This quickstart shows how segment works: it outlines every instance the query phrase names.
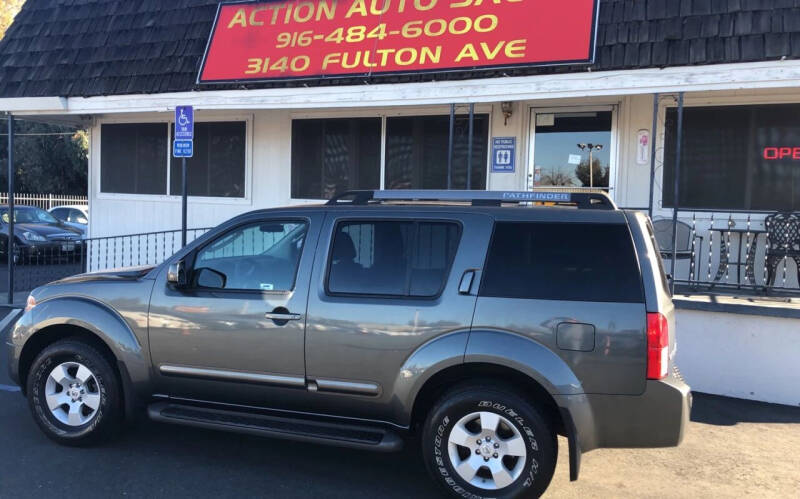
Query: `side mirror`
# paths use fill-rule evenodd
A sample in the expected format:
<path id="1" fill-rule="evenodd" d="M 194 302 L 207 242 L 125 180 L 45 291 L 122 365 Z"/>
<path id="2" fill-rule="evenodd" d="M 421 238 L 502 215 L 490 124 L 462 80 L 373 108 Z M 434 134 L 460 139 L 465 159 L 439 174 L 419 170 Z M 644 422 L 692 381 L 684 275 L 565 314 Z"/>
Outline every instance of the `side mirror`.
<path id="1" fill-rule="evenodd" d="M 210 268 L 200 268 L 195 270 L 195 284 L 199 287 L 213 289 L 225 289 L 227 279 L 225 274 Z"/>
<path id="2" fill-rule="evenodd" d="M 183 260 L 178 261 L 170 264 L 168 269 L 167 276 L 167 282 L 174 285 L 179 288 L 187 287 L 187 281 L 186 277 L 185 266 Z"/>

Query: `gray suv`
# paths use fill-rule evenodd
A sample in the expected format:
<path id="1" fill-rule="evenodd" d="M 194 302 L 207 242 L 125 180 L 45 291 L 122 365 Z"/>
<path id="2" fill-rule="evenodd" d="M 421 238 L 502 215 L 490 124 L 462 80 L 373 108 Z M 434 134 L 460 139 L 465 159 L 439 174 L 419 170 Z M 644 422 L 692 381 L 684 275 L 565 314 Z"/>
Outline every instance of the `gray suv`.
<path id="1" fill-rule="evenodd" d="M 158 266 L 78 275 L 38 288 L 30 295 L 26 310 L 7 331 L 5 340 L 12 379 L 21 386 L 36 421 L 48 437 L 62 444 L 81 445 L 109 436 L 140 409 L 155 421 L 378 451 L 394 451 L 415 436 L 431 476 L 449 494 L 465 497 L 532 497 L 544 493 L 556 467 L 558 434 L 567 437 L 571 480 L 577 480 L 582 453 L 601 447 L 663 447 L 681 443 L 691 404 L 690 392 L 674 365 L 675 345 L 674 311 L 649 219 L 640 213 L 620 210 L 603 194 L 549 192 L 355 191 L 338 196 L 327 204 L 256 211 L 236 217 L 198 239 Z"/>

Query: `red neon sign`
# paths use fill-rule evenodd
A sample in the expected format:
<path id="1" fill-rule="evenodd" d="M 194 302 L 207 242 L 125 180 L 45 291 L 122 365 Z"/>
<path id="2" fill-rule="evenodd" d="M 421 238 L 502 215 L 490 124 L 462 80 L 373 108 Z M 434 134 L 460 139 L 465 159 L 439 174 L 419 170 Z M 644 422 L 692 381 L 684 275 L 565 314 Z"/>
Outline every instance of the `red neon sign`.
<path id="1" fill-rule="evenodd" d="M 220 5 L 198 79 L 199 83 L 258 81 L 292 78 L 315 78 L 480 69 L 522 66 L 589 63 L 593 61 L 598 0 L 289 0 L 276 2 L 224 3 Z"/>
<path id="2" fill-rule="evenodd" d="M 800 160 L 800 147 L 765 147 L 763 151 L 763 158 L 766 160 L 781 160 L 785 159 Z"/>

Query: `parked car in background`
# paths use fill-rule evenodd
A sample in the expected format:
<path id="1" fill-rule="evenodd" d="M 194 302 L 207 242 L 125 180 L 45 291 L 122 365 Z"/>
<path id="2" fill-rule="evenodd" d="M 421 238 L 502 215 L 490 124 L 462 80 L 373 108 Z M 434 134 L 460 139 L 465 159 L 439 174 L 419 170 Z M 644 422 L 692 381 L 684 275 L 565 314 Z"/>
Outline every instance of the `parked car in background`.
<path id="1" fill-rule="evenodd" d="M 43 209 L 32 206 L 15 206 L 14 227 L 15 243 L 14 260 L 20 263 L 53 263 L 79 257 L 82 245 L 81 240 L 83 236 L 81 231 L 67 225 Z M 0 257 L 5 262 L 8 254 L 9 216 L 9 207 L 0 205 Z"/>
<path id="2" fill-rule="evenodd" d="M 674 308 L 649 219 L 640 212 L 619 210 L 605 194 L 546 192 L 430 191 L 357 191 L 320 205 L 254 211 L 237 217 L 201 236 L 158 266 L 119 269 L 67 278 L 33 290 L 24 311 L 4 334 L 10 377 L 20 385 L 36 422 L 49 438 L 66 445 L 88 444 L 112 434 L 145 405 L 150 419 L 169 423 L 377 451 L 398 451 L 406 438 L 419 438 L 422 458 L 434 480 L 452 497 L 538 497 L 548 486 L 556 465 L 559 433 L 568 438 L 570 477 L 577 480 L 581 454 L 601 447 L 669 447 L 682 442 L 692 398 L 675 365 L 675 325 Z M 507 205 L 532 202 L 567 205 L 540 207 Z"/>
<path id="3" fill-rule="evenodd" d="M 61 221 L 65 224 L 81 231 L 83 237 L 85 238 L 88 230 L 89 214 L 89 209 L 88 205 L 65 205 L 52 208 L 48 210 L 50 214 Z"/>

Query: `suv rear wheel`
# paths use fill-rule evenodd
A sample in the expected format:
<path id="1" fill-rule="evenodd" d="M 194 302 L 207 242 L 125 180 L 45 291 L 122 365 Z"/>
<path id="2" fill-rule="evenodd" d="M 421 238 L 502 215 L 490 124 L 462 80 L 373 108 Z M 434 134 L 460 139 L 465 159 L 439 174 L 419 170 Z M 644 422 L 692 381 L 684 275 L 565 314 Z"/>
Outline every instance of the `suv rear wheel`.
<path id="1" fill-rule="evenodd" d="M 27 379 L 27 392 L 29 405 L 37 423 L 49 438 L 66 445 L 83 445 L 92 443 L 108 436 L 119 427 L 122 417 L 120 388 L 115 374 L 106 358 L 89 344 L 79 340 L 68 339 L 54 343 L 43 350 L 34 360 Z"/>
<path id="2" fill-rule="evenodd" d="M 433 478 L 452 495 L 462 497 L 538 497 L 546 490 L 555 469 L 557 454 L 557 442 L 555 434 L 541 412 L 519 395 L 494 385 L 463 385 L 445 394 L 428 414 L 423 433 L 422 448 L 426 465 Z"/>

